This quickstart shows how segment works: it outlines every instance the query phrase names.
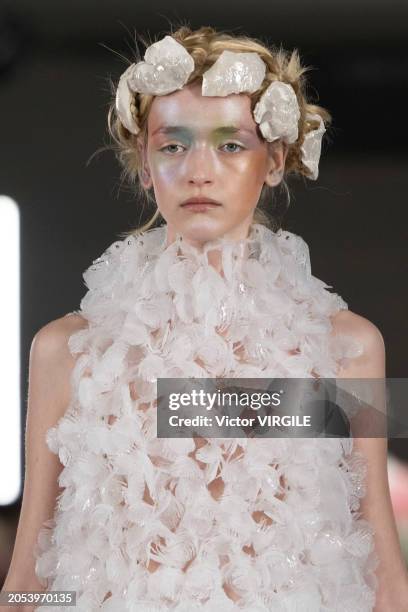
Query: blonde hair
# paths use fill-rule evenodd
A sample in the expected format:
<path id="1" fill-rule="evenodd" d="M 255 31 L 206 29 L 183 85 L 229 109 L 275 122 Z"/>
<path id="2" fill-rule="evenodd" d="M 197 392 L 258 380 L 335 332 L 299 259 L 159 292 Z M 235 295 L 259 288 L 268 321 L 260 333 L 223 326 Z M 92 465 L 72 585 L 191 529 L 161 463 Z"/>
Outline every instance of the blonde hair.
<path id="1" fill-rule="evenodd" d="M 290 202 L 290 196 L 285 177 L 290 174 L 309 176 L 310 172 L 301 162 L 301 147 L 307 132 L 318 127 L 318 121 L 306 120 L 306 113 L 319 114 L 327 127 L 331 121 L 331 116 L 327 110 L 320 106 L 307 102 L 305 73 L 311 68 L 301 65 L 298 49 L 294 49 L 291 53 L 279 47 L 272 46 L 268 47 L 259 40 L 242 35 L 238 36 L 206 26 L 193 30 L 187 26 L 182 26 L 170 34 L 190 53 L 194 60 L 195 67 L 186 84 L 189 84 L 201 78 L 204 72 L 210 68 L 224 50 L 240 52 L 256 52 L 266 64 L 266 72 L 262 87 L 250 96 L 252 110 L 262 94 L 273 81 L 277 80 L 290 84 L 293 88 L 297 97 L 300 113 L 298 138 L 293 144 L 289 144 L 284 173 L 280 186 L 286 191 L 288 202 L 285 212 Z M 136 93 L 131 107 L 131 111 L 140 128 L 140 132 L 136 135 L 129 132 L 121 122 L 116 112 L 114 98 L 117 88 L 111 81 L 112 97 L 108 115 L 108 128 L 113 141 L 112 147 L 122 167 L 122 181 L 126 180 L 138 189 L 141 196 L 156 207 L 155 213 L 144 225 L 124 233 L 123 236 L 140 233 L 152 227 L 161 215 L 157 207 L 154 197 L 149 191 L 144 189 L 139 179 L 139 173 L 141 169 L 141 154 L 138 147 L 147 140 L 147 120 L 154 95 Z M 272 226 L 275 230 L 280 226 L 278 210 L 272 219 L 262 208 L 263 203 L 274 199 L 274 189 L 264 184 L 259 201 L 254 213 L 254 222 Z M 141 61 L 139 56 L 135 61 Z"/>

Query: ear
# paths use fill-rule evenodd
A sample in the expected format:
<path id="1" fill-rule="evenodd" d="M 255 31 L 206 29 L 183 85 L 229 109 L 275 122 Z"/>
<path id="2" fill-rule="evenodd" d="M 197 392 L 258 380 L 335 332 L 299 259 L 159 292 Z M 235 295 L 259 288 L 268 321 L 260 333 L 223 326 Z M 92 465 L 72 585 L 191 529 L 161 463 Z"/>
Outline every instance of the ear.
<path id="1" fill-rule="evenodd" d="M 266 184 L 272 187 L 277 185 L 281 182 L 284 172 L 286 159 L 289 147 L 288 144 L 279 139 L 278 140 L 268 144 L 268 148 L 269 156 L 267 172 L 265 179 Z"/>
<path id="2" fill-rule="evenodd" d="M 149 166 L 147 158 L 146 145 L 142 142 L 138 140 L 137 147 L 138 153 L 140 161 L 140 166 L 138 172 L 139 179 L 142 186 L 146 190 L 150 189 L 153 185 Z"/>

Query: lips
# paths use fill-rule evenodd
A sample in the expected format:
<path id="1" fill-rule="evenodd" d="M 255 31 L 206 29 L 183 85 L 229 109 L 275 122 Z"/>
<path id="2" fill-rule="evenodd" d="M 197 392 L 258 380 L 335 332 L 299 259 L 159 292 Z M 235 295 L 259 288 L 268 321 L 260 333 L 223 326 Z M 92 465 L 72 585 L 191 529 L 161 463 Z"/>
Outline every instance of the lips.
<path id="1" fill-rule="evenodd" d="M 213 199 L 201 197 L 194 197 L 187 200 L 186 200 L 181 203 L 181 206 L 196 205 L 212 205 L 219 206 L 222 204 L 221 203 Z"/>

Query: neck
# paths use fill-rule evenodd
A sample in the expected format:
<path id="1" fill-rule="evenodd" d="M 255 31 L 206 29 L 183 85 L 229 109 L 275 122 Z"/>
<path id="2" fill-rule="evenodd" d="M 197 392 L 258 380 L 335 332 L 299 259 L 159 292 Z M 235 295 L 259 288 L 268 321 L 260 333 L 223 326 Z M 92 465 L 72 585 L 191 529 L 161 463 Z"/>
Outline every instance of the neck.
<path id="1" fill-rule="evenodd" d="M 244 222 L 228 231 L 218 235 L 214 235 L 210 237 L 200 238 L 184 232 L 178 231 L 172 224 L 167 224 L 167 235 L 166 246 L 168 246 L 177 240 L 180 241 L 179 255 L 183 245 L 187 245 L 188 249 L 194 251 L 196 254 L 205 255 L 209 264 L 224 277 L 222 266 L 222 248 L 225 243 L 235 243 L 242 242 L 242 243 L 237 253 L 240 258 L 244 257 L 247 251 L 247 239 L 250 235 L 253 221 L 252 216 L 244 221 Z"/>

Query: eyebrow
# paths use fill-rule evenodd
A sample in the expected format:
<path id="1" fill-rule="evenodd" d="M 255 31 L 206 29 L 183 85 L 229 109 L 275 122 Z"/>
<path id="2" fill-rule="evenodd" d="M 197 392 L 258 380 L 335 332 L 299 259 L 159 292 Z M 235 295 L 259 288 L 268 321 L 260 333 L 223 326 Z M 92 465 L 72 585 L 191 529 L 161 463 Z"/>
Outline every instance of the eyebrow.
<path id="1" fill-rule="evenodd" d="M 152 132 L 152 136 L 158 133 L 169 135 L 174 134 L 189 132 L 192 130 L 184 126 L 174 125 L 164 125 Z M 253 135 L 253 131 L 242 127 L 232 126 L 222 126 L 213 130 L 214 134 L 223 136 L 228 135 L 234 134 L 240 132 L 245 132 Z"/>

